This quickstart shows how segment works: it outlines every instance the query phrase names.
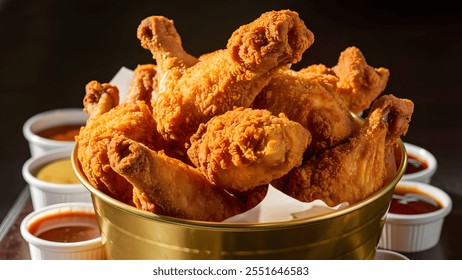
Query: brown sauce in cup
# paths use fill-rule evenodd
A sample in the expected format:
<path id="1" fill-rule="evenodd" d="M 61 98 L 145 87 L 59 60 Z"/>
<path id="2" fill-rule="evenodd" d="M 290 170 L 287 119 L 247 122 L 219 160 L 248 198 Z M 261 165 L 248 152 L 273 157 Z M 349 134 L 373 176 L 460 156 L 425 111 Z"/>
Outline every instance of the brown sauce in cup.
<path id="1" fill-rule="evenodd" d="M 406 167 L 405 174 L 409 174 L 421 171 L 428 168 L 428 163 L 424 160 L 412 154 L 408 154 L 408 163 Z"/>
<path id="2" fill-rule="evenodd" d="M 100 233 L 97 221 L 95 214 L 82 211 L 79 212 L 75 211 L 70 211 L 68 212 L 56 213 L 48 215 L 34 221 L 29 225 L 28 229 L 30 233 L 42 239 L 55 242 L 61 242 L 65 243 L 72 242 L 77 242 L 89 240 L 99 237 Z"/>
<path id="3" fill-rule="evenodd" d="M 394 197 L 392 199 L 389 210 L 390 213 L 401 214 L 423 214 L 428 213 L 439 210 L 443 207 L 441 203 L 436 199 L 429 195 L 423 192 L 416 187 L 410 186 L 405 186 L 397 185 L 394 190 L 394 194 L 402 196 L 406 196 L 406 194 L 415 194 L 423 196 L 428 199 L 417 199 L 414 201 L 408 201 Z M 429 199 L 428 202 L 425 200 Z"/>
<path id="4" fill-rule="evenodd" d="M 62 125 L 49 128 L 36 132 L 37 135 L 41 137 L 46 138 L 53 140 L 60 141 L 73 141 L 75 140 L 75 136 L 79 134 L 80 128 L 84 125 L 80 124 L 65 124 L 67 125 Z"/>

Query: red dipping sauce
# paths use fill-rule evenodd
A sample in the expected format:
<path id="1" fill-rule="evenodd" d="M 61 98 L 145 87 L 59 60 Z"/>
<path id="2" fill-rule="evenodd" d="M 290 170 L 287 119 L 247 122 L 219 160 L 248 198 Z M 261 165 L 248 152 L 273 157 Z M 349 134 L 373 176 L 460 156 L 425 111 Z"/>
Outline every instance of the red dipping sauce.
<path id="1" fill-rule="evenodd" d="M 424 170 L 428 168 L 428 164 L 426 161 L 419 157 L 412 154 L 408 154 L 408 162 L 406 167 L 405 174 L 409 174 L 418 172 Z"/>
<path id="2" fill-rule="evenodd" d="M 407 194 L 416 194 L 424 196 L 434 202 L 434 204 L 421 199 L 414 201 L 405 201 L 401 199 L 393 198 L 392 199 L 389 210 L 390 213 L 399 214 L 423 214 L 432 212 L 438 210 L 442 208 L 442 204 L 438 200 L 427 194 L 421 191 L 417 187 L 409 186 L 405 186 L 397 185 L 395 188 L 394 194 L 404 196 Z"/>

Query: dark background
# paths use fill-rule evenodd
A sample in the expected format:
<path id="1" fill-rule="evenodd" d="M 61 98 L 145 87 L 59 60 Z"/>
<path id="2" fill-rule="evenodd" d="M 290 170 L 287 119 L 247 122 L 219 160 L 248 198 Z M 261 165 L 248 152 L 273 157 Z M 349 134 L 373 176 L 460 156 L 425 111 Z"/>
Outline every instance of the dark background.
<path id="1" fill-rule="evenodd" d="M 0 122 L 2 133 L 0 149 L 0 222 L 7 213 L 26 184 L 21 175 L 22 164 L 30 157 L 27 143 L 22 133 L 22 125 L 32 115 L 50 109 L 82 106 L 85 84 L 91 80 L 108 82 L 122 66 L 133 68 L 140 63 L 153 63 L 150 53 L 141 47 L 136 35 L 137 26 L 143 18 L 152 15 L 163 15 L 173 19 L 182 39 L 185 50 L 196 56 L 225 47 L 229 37 L 236 28 L 252 21 L 265 11 L 289 8 L 298 12 L 315 36 L 315 43 L 305 53 L 302 61 L 292 67 L 296 69 L 315 63 L 322 63 L 328 66 L 335 65 L 339 55 L 346 47 L 354 45 L 362 51 L 371 66 L 389 68 L 391 75 L 385 92 L 414 101 L 415 109 L 409 132 L 402 140 L 421 146 L 432 152 L 438 160 L 438 169 L 431 183 L 449 192 L 454 202 L 453 212 L 447 218 L 440 243 L 432 254 L 413 254 L 412 258 L 430 258 L 453 259 L 461 258 L 461 243 L 457 240 L 462 234 L 457 223 L 461 220 L 462 179 L 461 153 L 462 128 L 461 55 L 462 48 L 461 31 L 461 10 L 443 0 L 407 8 L 387 2 L 357 1 L 186 1 L 114 1 L 0 0 Z"/>

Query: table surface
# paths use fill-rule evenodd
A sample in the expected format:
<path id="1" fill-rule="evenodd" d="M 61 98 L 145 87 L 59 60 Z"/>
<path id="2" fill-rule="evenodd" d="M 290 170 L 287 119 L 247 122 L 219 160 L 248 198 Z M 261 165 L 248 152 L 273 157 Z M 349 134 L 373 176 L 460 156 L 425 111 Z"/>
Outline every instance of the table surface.
<path id="1" fill-rule="evenodd" d="M 412 259 L 462 259 L 462 250 L 460 222 L 462 217 L 462 144 L 462 96 L 460 86 L 462 40 L 460 35 L 462 12 L 451 4 L 440 2 L 430 6 L 421 5 L 407 9 L 397 4 L 381 3 L 377 5 L 366 1 L 311 1 L 266 1 L 253 5 L 246 1 L 189 1 L 179 9 L 176 1 L 107 1 L 67 1 L 49 0 L 45 1 L 5 0 L 0 2 L 0 96 L 2 103 L 0 122 L 3 137 L 0 149 L 0 172 L 2 180 L 0 187 L 0 229 L 7 233 L 0 242 L 0 259 L 20 259 L 29 257 L 26 247 L 19 234 L 18 222 L 32 208 L 26 203 L 20 214 L 11 220 L 11 210 L 24 188 L 25 183 L 21 173 L 22 164 L 30 157 L 27 143 L 22 134 L 22 125 L 32 115 L 47 110 L 66 107 L 81 107 L 86 83 L 92 80 L 108 82 L 123 65 L 132 69 L 138 64 L 153 63 L 150 53 L 141 47 L 136 36 L 136 27 L 145 16 L 164 15 L 174 20 L 185 50 L 196 56 L 225 47 L 230 34 L 239 26 L 251 21 L 266 11 L 287 8 L 297 11 L 315 35 L 315 42 L 293 68 L 297 69 L 313 64 L 322 63 L 328 66 L 335 66 L 340 52 L 349 46 L 355 45 L 362 51 L 370 65 L 390 68 L 390 79 L 384 92 L 413 100 L 415 107 L 410 128 L 403 141 L 420 146 L 432 152 L 438 161 L 438 168 L 431 183 L 446 191 L 453 199 L 453 209 L 445 221 L 440 241 L 436 247 L 426 251 L 408 255 Z"/>

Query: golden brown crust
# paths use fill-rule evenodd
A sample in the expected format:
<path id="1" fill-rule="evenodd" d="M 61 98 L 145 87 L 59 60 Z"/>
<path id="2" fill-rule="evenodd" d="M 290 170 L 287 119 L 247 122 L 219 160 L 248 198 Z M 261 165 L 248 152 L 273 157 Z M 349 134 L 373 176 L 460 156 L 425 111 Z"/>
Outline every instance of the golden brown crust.
<path id="1" fill-rule="evenodd" d="M 113 98 L 100 98 L 97 103 L 92 103 L 91 111 L 94 116 L 88 119 L 86 125 L 82 127 L 76 139 L 79 143 L 78 156 L 82 169 L 90 183 L 98 189 L 119 200 L 132 205 L 133 187 L 126 180 L 117 174 L 110 168 L 107 156 L 107 147 L 111 138 L 117 135 L 123 135 L 141 142 L 155 149 L 159 149 L 163 148 L 156 130 L 156 125 L 151 111 L 144 101 L 140 101 L 125 103 L 112 107 L 113 103 Z M 102 85 L 95 81 L 89 89 L 89 93 L 93 94 L 93 88 L 106 88 L 117 89 L 107 84 Z"/>
<path id="2" fill-rule="evenodd" d="M 118 88 L 114 86 L 107 83 L 100 83 L 94 80 L 87 83 L 85 89 L 86 93 L 83 100 L 84 110 L 86 112 L 89 114 L 89 118 L 97 117 L 109 111 L 115 107 L 119 104 L 119 93 Z"/>
<path id="3" fill-rule="evenodd" d="M 406 99 L 399 99 L 391 95 L 386 95 L 379 98 L 376 102 L 358 134 L 344 143 L 315 156 L 301 166 L 292 170 L 286 177 L 286 181 L 276 182 L 277 187 L 296 199 L 308 202 L 320 199 L 330 206 L 334 206 L 344 202 L 354 204 L 368 197 L 382 187 L 387 175 L 387 159 L 398 139 L 406 133 L 413 110 L 413 103 Z"/>
<path id="4" fill-rule="evenodd" d="M 143 21 L 138 30 L 138 34 L 143 46 L 150 48 L 157 63 L 159 75 L 159 93 L 156 105 L 154 109 L 158 129 L 165 139 L 174 142 L 178 150 L 183 149 L 188 144 L 190 136 L 195 132 L 201 123 L 205 123 L 214 116 L 222 114 L 236 107 L 248 107 L 253 101 L 255 97 L 268 82 L 273 70 L 283 66 L 300 60 L 302 53 L 313 43 L 313 36 L 296 13 L 284 10 L 266 13 L 251 23 L 242 26 L 231 35 L 227 49 L 220 50 L 201 56 L 200 60 L 189 63 L 184 63 L 186 54 L 182 48 L 179 36 L 173 26 L 173 22 L 163 17 L 150 17 Z"/>
<path id="5" fill-rule="evenodd" d="M 78 136 L 79 146 L 77 155 L 85 175 L 93 186 L 118 200 L 150 212 L 188 219 L 207 221 L 221 221 L 256 206 L 265 196 L 270 182 L 293 197 L 306 201 L 321 199 L 331 206 L 343 202 L 356 203 L 383 186 L 387 166 L 397 138 L 406 133 L 413 109 L 412 102 L 390 96 L 378 99 L 374 104 L 363 126 L 359 127 L 349 110 L 357 112 L 367 109 L 385 88 L 389 74 L 388 69 L 369 67 L 359 49 L 352 46 L 341 53 L 337 65 L 329 68 L 321 64 L 312 65 L 299 71 L 290 70 L 291 64 L 299 62 L 304 52 L 314 43 L 314 36 L 295 11 L 268 11 L 252 22 L 241 26 L 232 33 L 225 48 L 195 57 L 185 51 L 173 21 L 163 16 L 146 17 L 138 27 L 137 34 L 142 47 L 150 51 L 157 64 L 140 64 L 136 68 L 124 103 L 119 104 L 118 88 L 93 81 L 87 84 L 84 106 L 90 117 Z"/>
<path id="6" fill-rule="evenodd" d="M 339 96 L 350 110 L 355 113 L 358 113 L 369 108 L 372 103 L 385 89 L 389 78 L 389 70 L 383 67 L 377 68 L 368 65 L 361 51 L 355 47 L 349 47 L 342 52 L 336 65 L 332 69 L 339 78 L 338 89 L 339 87 Z"/>
<path id="7" fill-rule="evenodd" d="M 156 65 L 152 64 L 140 64 L 135 68 L 130 86 L 126 94 L 124 102 L 134 102 L 138 100 L 144 101 L 150 108 L 152 111 L 152 106 L 151 104 L 156 97 L 158 85 L 157 78 L 157 72 Z"/>
<path id="8" fill-rule="evenodd" d="M 111 139 L 108 153 L 111 167 L 130 182 L 139 190 L 145 193 L 155 205 L 156 213 L 194 220 L 213 221 L 220 221 L 242 212 L 243 206 L 239 200 L 222 189 L 212 184 L 196 169 L 176 159 L 169 157 L 161 152 L 156 152 L 140 143 L 121 136 Z"/>
<path id="9" fill-rule="evenodd" d="M 137 36 L 140 41 L 142 47 L 151 51 L 153 57 L 157 62 L 162 74 L 164 69 L 168 69 L 177 67 L 180 68 L 187 68 L 197 63 L 197 59 L 189 54 L 183 49 L 180 35 L 178 33 L 174 25 L 174 21 L 162 16 L 151 16 L 142 20 L 137 29 Z"/>
<path id="10" fill-rule="evenodd" d="M 243 192 L 268 183 L 275 179 L 281 177 L 294 167 L 302 163 L 303 154 L 311 139 L 311 134 L 298 123 L 289 120 L 284 115 L 274 116 L 269 111 L 246 108 L 238 108 L 215 117 L 208 122 L 201 125 L 197 132 L 191 138 L 191 146 L 188 150 L 188 155 L 191 160 L 207 178 L 212 183 L 222 186 L 232 192 Z"/>
<path id="11" fill-rule="evenodd" d="M 255 99 L 252 107 L 257 108 L 266 109 L 275 114 L 283 113 L 291 120 L 299 123 L 309 131 L 312 136 L 312 140 L 306 151 L 307 155 L 312 155 L 343 142 L 359 129 L 359 127 L 351 114 L 345 106 L 335 96 L 337 89 L 336 85 L 338 81 L 337 77 L 325 73 L 322 67 L 318 66 L 300 71 L 296 71 L 288 69 L 282 69 L 273 74 L 270 82 Z"/>
<path id="12" fill-rule="evenodd" d="M 234 59 L 248 69 L 255 71 L 268 69 L 280 64 L 287 65 L 300 61 L 305 50 L 309 48 L 314 42 L 314 35 L 305 25 L 296 12 L 288 10 L 282 10 L 280 11 L 272 11 L 264 13 L 257 19 L 250 24 L 240 26 L 232 35 L 228 42 L 227 47 Z"/>

